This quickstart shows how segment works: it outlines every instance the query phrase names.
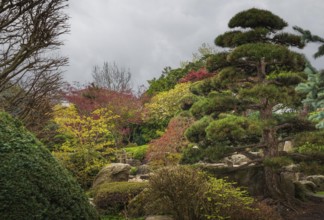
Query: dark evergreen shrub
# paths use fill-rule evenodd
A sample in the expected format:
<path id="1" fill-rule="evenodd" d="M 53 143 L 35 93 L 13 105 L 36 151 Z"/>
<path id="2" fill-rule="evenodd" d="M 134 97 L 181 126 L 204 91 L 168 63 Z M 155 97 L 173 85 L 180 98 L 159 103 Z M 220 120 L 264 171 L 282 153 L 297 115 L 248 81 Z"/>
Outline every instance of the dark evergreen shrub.
<path id="1" fill-rule="evenodd" d="M 87 198 L 80 187 L 68 172 L 58 163 L 47 149 L 30 133 L 25 129 L 19 121 L 15 120 L 5 113 L 0 112 L 0 159 L 1 163 L 0 170 L 0 215 L 1 219 L 11 220 L 30 219 L 62 219 L 66 220 L 71 219 L 97 219 L 99 218 L 95 210 L 89 203 Z"/>

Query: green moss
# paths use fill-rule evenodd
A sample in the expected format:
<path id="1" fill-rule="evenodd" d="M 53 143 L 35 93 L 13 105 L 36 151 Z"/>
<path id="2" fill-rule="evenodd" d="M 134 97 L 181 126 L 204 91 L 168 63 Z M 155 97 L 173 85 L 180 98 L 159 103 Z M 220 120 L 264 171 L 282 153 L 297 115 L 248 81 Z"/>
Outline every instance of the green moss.
<path id="1" fill-rule="evenodd" d="M 112 182 L 110 183 L 106 183 L 100 184 L 97 188 L 93 189 L 94 202 L 99 211 L 104 214 L 114 214 L 118 213 L 124 209 L 130 200 L 140 193 L 143 189 L 147 187 L 147 183 L 139 182 Z"/>
<path id="2" fill-rule="evenodd" d="M 69 173 L 56 161 L 48 150 L 30 133 L 25 129 L 19 121 L 13 119 L 6 113 L 0 112 L 0 158 L 1 162 L 0 171 L 0 215 L 2 219 L 85 219 L 98 219 L 98 216 L 79 186 Z"/>
<path id="3" fill-rule="evenodd" d="M 315 193 L 317 194 L 315 195 L 323 195 L 324 197 L 324 191 L 320 191 Z"/>

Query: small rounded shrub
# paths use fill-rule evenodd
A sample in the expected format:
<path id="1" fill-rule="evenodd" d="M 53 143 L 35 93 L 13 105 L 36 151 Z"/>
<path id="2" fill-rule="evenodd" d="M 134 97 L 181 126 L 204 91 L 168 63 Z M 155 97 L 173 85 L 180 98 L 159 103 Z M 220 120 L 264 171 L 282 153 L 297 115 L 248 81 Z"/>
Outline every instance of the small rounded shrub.
<path id="1" fill-rule="evenodd" d="M 140 146 L 136 146 L 130 147 L 126 147 L 125 150 L 127 153 L 128 154 L 133 158 L 141 161 L 144 161 L 148 146 L 149 145 L 144 145 Z"/>
<path id="2" fill-rule="evenodd" d="M 324 154 L 324 137 L 323 139 L 324 134 L 324 130 L 322 129 L 323 130 L 318 130 L 316 131 L 299 133 L 296 137 L 294 141 L 296 151 L 300 153 L 315 153 L 315 154 L 319 153 Z"/>
<path id="3" fill-rule="evenodd" d="M 259 219 L 252 216 L 256 216 L 257 212 L 253 207 L 254 200 L 246 194 L 247 192 L 239 188 L 235 188 L 232 183 L 227 182 L 221 179 L 217 179 L 209 176 L 202 172 L 186 166 L 176 166 L 172 167 L 165 167 L 155 172 L 151 177 L 147 191 L 142 192 L 142 197 L 134 200 L 137 204 L 144 203 L 144 207 L 141 209 L 135 205 L 131 204 L 131 207 L 135 207 L 139 211 L 144 210 L 145 214 L 167 214 L 172 215 L 174 219 L 181 220 L 196 220 L 219 219 Z M 243 216 L 249 216 L 246 218 L 239 218 Z M 136 216 L 134 212 L 132 214 Z"/>
<path id="4" fill-rule="evenodd" d="M 100 213 L 105 214 L 115 214 L 120 212 L 124 210 L 127 206 L 128 202 L 141 192 L 147 187 L 147 183 L 143 182 L 112 182 L 108 183 L 104 183 L 93 189 L 92 188 L 92 192 L 94 199 L 94 203 Z"/>
<path id="5" fill-rule="evenodd" d="M 136 167 L 131 167 L 130 171 L 130 175 L 136 175 L 138 170 L 138 168 Z"/>
<path id="6" fill-rule="evenodd" d="M 78 184 L 67 171 L 58 163 L 47 149 L 30 133 L 25 129 L 19 121 L 15 120 L 5 113 L 0 112 L 0 159 L 1 163 L 0 170 L 0 213 L 1 219 L 11 220 L 34 219 L 79 219 L 90 220 L 99 218 Z"/>

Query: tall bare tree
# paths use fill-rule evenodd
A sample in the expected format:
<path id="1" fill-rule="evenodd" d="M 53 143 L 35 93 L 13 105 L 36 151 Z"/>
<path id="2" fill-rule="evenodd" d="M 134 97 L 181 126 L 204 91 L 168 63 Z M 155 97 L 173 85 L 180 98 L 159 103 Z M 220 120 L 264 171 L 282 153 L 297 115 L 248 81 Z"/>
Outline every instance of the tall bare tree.
<path id="1" fill-rule="evenodd" d="M 101 88 L 105 88 L 111 90 L 119 92 L 130 92 L 132 88 L 131 87 L 131 75 L 130 70 L 123 67 L 119 67 L 115 62 L 111 63 L 107 62 L 104 62 L 102 66 L 103 67 L 101 67 L 97 65 L 93 67 L 93 72 L 92 74 L 94 82 L 95 85 Z"/>
<path id="2" fill-rule="evenodd" d="M 0 97 L 1 101 L 0 106 L 6 110 L 14 114 L 22 119 L 28 118 L 34 112 L 47 109 L 44 113 L 50 108 L 44 108 L 48 103 L 48 99 L 57 92 L 62 82 L 61 72 L 60 67 L 66 65 L 68 61 L 67 57 L 58 56 L 57 51 L 63 43 L 60 36 L 69 31 L 68 16 L 63 12 L 67 5 L 67 0 L 0 0 Z"/>

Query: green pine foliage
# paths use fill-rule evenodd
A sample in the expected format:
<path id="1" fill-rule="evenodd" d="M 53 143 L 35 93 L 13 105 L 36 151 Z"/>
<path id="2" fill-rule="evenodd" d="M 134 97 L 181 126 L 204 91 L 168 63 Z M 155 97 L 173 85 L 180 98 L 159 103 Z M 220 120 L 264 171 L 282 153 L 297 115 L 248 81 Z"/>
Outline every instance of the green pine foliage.
<path id="1" fill-rule="evenodd" d="M 89 202 L 87 198 L 78 184 L 66 170 L 55 160 L 51 154 L 32 134 L 27 131 L 19 121 L 13 119 L 6 113 L 0 112 L 0 158 L 1 162 L 0 171 L 0 213 L 1 219 L 11 220 L 34 219 L 83 219 L 87 220 L 98 219 L 96 212 Z"/>
<path id="2" fill-rule="evenodd" d="M 253 28 L 251 29 L 260 28 L 265 28 L 272 31 L 279 30 L 281 30 L 288 25 L 284 20 L 271 12 L 266 10 L 265 10 L 253 8 L 237 13 L 234 17 L 232 17 L 227 25 L 231 28 L 239 27 L 244 28 Z"/>
<path id="3" fill-rule="evenodd" d="M 197 121 L 187 130 L 186 137 L 201 149 L 221 148 L 212 152 L 228 153 L 228 150 L 244 149 L 244 147 L 256 146 L 265 148 L 265 152 L 278 152 L 279 138 L 284 138 L 303 129 L 293 129 L 295 125 L 302 126 L 309 126 L 299 119 L 296 113 L 301 107 L 302 96 L 295 91 L 295 85 L 306 81 L 306 76 L 303 72 L 305 61 L 302 55 L 290 50 L 289 46 L 303 47 L 300 36 L 282 32 L 283 28 L 288 25 L 285 21 L 268 11 L 253 8 L 236 14 L 229 22 L 229 27 L 235 29 L 220 35 L 215 40 L 215 45 L 230 48 L 230 50 L 209 56 L 206 63 L 208 71 L 216 73 L 213 77 L 193 84 L 190 91 L 197 96 L 196 102 L 192 103 L 190 111 Z M 288 108 L 291 113 L 288 118 L 283 114 Z M 187 153 L 193 152 L 189 148 Z M 274 112 L 282 112 L 277 114 Z"/>

